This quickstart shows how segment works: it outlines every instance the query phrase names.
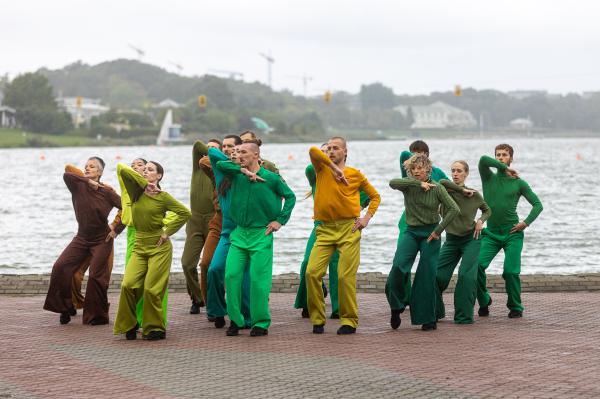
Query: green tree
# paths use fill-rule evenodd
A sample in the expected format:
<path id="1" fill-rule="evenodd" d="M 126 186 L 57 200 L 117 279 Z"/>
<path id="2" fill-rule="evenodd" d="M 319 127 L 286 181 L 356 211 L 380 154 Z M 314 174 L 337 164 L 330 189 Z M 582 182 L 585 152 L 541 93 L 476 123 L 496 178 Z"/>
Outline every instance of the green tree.
<path id="1" fill-rule="evenodd" d="M 17 77 L 6 86 L 3 103 L 16 109 L 16 115 L 18 123 L 25 129 L 36 132 L 61 134 L 72 128 L 70 116 L 65 112 L 59 109 L 54 98 L 52 87 L 45 76 L 35 73 L 27 73 Z"/>
<path id="2" fill-rule="evenodd" d="M 396 97 L 392 89 L 389 88 L 380 83 L 374 83 L 367 85 L 362 85 L 359 95 L 361 105 L 363 109 L 375 108 L 392 109 L 396 103 Z"/>

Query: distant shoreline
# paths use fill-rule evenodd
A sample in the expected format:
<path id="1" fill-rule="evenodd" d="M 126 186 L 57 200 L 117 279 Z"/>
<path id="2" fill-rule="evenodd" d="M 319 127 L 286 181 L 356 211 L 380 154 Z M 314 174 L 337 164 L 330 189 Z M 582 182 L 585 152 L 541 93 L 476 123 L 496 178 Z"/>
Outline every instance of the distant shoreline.
<path id="1" fill-rule="evenodd" d="M 475 139 L 504 138 L 508 137 L 523 138 L 600 138 L 600 132 L 584 131 L 533 131 L 529 133 L 523 131 L 497 130 L 485 132 L 481 135 L 476 131 L 438 131 L 434 130 L 422 131 L 382 131 L 342 129 L 329 130 L 329 136 L 336 135 L 342 135 L 353 141 L 363 141 L 412 140 L 420 138 L 429 139 Z M 54 135 L 25 132 L 15 129 L 0 129 L 0 149 L 23 148 L 97 147 L 118 146 L 154 146 L 156 138 L 152 136 L 146 136 L 124 139 L 106 138 L 99 141 L 91 137 L 68 135 Z M 272 135 L 263 137 L 266 143 L 306 143 L 323 141 L 326 137 L 312 136 L 293 137 L 287 136 Z M 203 140 L 223 136 L 223 134 L 208 134 L 198 135 L 194 134 L 186 141 L 172 145 L 177 146 L 191 145 L 197 139 Z"/>

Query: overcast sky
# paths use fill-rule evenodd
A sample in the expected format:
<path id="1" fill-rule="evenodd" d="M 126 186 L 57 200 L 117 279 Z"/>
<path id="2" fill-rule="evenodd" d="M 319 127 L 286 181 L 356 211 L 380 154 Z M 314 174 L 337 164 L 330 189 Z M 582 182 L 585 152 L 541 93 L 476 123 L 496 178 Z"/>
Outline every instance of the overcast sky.
<path id="1" fill-rule="evenodd" d="M 2 0 L 0 18 L 0 73 L 13 75 L 45 66 L 55 70 L 77 60 L 92 64 L 119 58 L 138 58 L 128 44 L 139 46 L 146 51 L 143 61 L 177 72 L 169 61 L 181 64 L 185 75 L 203 75 L 210 69 L 242 71 L 246 81 L 267 81 L 267 64 L 257 53 L 271 51 L 274 58 L 273 83 L 275 89 L 289 88 L 300 95 L 303 91 L 301 77 L 305 74 L 314 78 L 308 84 L 308 94 L 316 94 L 328 89 L 358 92 L 361 84 L 379 82 L 392 87 L 397 94 L 451 90 L 455 84 L 479 89 L 493 88 L 505 91 L 521 89 L 541 89 L 562 93 L 600 90 L 600 1 L 469 0 L 359 1 L 304 0 L 300 1 L 270 0 L 169 1 L 87 0 Z"/>

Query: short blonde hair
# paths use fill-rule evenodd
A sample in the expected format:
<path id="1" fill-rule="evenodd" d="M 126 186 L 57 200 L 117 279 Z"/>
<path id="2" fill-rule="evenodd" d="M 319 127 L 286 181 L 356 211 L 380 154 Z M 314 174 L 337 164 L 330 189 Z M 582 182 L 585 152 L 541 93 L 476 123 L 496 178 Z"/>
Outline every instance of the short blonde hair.
<path id="1" fill-rule="evenodd" d="M 412 156 L 404 162 L 404 167 L 408 175 L 412 177 L 412 173 L 411 172 L 414 167 L 421 166 L 426 170 L 428 175 L 431 175 L 432 169 L 432 163 L 428 156 L 424 154 L 419 153 Z"/>

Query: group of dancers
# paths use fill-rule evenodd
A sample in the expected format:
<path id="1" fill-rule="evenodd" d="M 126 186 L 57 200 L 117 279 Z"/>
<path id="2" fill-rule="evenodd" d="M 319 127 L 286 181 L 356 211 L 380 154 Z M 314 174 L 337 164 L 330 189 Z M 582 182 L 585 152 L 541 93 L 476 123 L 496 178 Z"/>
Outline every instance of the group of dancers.
<path id="1" fill-rule="evenodd" d="M 114 238 L 127 228 L 127 249 L 124 274 L 113 333 L 131 340 L 138 338 L 140 327 L 145 340 L 166 339 L 168 283 L 173 253 L 170 237 L 186 224 L 186 240 L 181 262 L 191 303 L 190 314 L 198 314 L 205 305 L 208 320 L 218 329 L 226 326 L 225 315 L 231 320 L 225 334 L 232 337 L 249 328 L 251 337 L 266 336 L 270 325 L 269 294 L 271 290 L 274 234 L 289 220 L 297 198 L 275 165 L 261 156 L 261 141 L 251 130 L 240 134 L 193 144 L 190 210 L 160 187 L 165 170 L 158 162 L 135 158 L 130 166 L 119 163 L 116 171 L 122 195 L 100 181 L 106 164 L 98 157 L 89 158 L 83 171 L 67 164 L 63 178 L 71 194 L 78 226 L 76 235 L 54 264 L 44 309 L 60 314 L 60 324 L 66 324 L 83 307 L 83 324 L 108 325 L 108 287 L 113 261 Z M 436 329 L 438 320 L 446 317 L 442 295 L 460 261 L 454 297 L 454 323 L 473 324 L 475 300 L 479 300 L 479 317 L 488 316 L 492 301 L 486 286 L 486 269 L 500 250 L 505 252 L 503 276 L 507 287 L 509 318 L 522 317 L 520 270 L 524 231 L 544 209 L 538 197 L 511 166 L 514 150 L 508 143 L 495 147 L 494 157 L 482 156 L 478 164 L 484 195 L 464 185 L 470 171 L 467 161 L 457 160 L 450 167 L 452 179 L 431 163 L 428 145 L 419 139 L 400 155 L 401 178 L 390 180 L 390 187 L 404 195 L 404 210 L 399 222 L 397 248 L 384 290 L 391 310 L 390 325 L 395 330 L 401 325 L 401 314 L 410 306 L 411 323 L 427 331 Z M 355 333 L 359 323 L 356 295 L 356 275 L 360 262 L 360 238 L 380 204 L 380 195 L 359 170 L 346 165 L 348 150 L 344 137 L 333 137 L 319 148 L 311 146 L 306 174 L 314 201 L 314 224 L 300 269 L 300 281 L 294 307 L 302 310 L 301 317 L 311 318 L 313 334 L 324 334 L 327 321 L 325 299 L 328 291 L 322 280 L 328 270 L 332 309 L 330 319 L 339 319 L 338 335 Z M 528 216 L 521 222 L 516 211 L 521 195 L 533 206 Z M 79 292 L 85 270 L 90 269 L 85 298 Z M 110 225 L 106 219 L 114 207 L 119 211 Z M 418 254 L 419 260 L 413 282 L 411 269 Z M 441 232 L 446 231 L 446 241 L 441 245 Z"/>

